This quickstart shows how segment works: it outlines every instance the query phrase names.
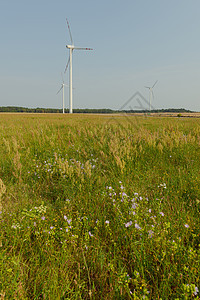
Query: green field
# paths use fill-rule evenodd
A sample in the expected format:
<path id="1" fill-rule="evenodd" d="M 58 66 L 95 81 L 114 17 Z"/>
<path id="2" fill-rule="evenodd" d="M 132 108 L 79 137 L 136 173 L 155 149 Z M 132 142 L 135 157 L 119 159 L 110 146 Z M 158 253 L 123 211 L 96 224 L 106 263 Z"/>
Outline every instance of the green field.
<path id="1" fill-rule="evenodd" d="M 0 299 L 167 299 L 200 299 L 200 213 L 200 119 L 192 118 L 174 118 L 134 116 L 35 114 L 0 114 L 0 295 Z"/>

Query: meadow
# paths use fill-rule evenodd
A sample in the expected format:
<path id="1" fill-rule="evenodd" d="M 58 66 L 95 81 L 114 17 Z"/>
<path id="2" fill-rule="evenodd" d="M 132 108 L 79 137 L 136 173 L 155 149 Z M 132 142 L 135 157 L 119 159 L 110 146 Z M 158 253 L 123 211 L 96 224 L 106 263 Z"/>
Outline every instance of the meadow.
<path id="1" fill-rule="evenodd" d="M 142 116 L 121 116 L 41 114 L 0 114 L 0 295 L 0 299 L 164 299 L 200 299 L 200 170 L 200 118 L 173 118 Z"/>

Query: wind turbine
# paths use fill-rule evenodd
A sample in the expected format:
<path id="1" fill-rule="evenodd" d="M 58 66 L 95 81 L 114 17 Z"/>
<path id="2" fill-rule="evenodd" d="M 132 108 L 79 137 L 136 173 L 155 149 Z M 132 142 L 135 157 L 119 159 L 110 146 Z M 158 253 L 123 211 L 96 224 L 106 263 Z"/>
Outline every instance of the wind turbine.
<path id="1" fill-rule="evenodd" d="M 150 87 L 146 86 L 144 87 L 149 89 L 149 110 L 151 113 L 151 108 L 152 96 L 154 99 L 154 96 L 153 89 L 156 84 L 158 81 L 158 79 L 153 85 L 154 86 Z"/>
<path id="2" fill-rule="evenodd" d="M 62 82 L 61 87 L 57 93 L 58 94 L 62 89 L 63 91 L 62 96 L 63 110 L 63 114 L 66 112 L 64 111 L 65 107 L 64 94 L 64 87 L 67 86 L 64 82 L 64 80 L 61 72 L 62 80 Z"/>
<path id="3" fill-rule="evenodd" d="M 73 113 L 72 103 L 73 99 L 72 90 L 72 57 L 73 51 L 74 49 L 79 50 L 94 50 L 90 48 L 86 48 L 78 47 L 74 46 L 74 45 L 70 28 L 68 20 L 66 19 L 68 27 L 71 43 L 71 45 L 66 45 L 66 46 L 69 50 L 69 57 L 65 70 L 66 73 L 67 69 L 69 64 L 69 105 L 69 113 Z"/>

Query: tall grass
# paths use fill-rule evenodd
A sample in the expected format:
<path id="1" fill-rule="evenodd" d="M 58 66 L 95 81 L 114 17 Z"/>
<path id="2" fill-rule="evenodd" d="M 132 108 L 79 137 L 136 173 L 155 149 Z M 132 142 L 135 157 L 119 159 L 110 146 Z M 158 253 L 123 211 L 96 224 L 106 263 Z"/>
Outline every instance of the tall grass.
<path id="1" fill-rule="evenodd" d="M 200 222 L 199 218 L 200 198 L 200 126 L 199 119 L 169 119 L 161 118 L 64 115 L 2 115 L 0 117 L 0 251 L 0 289 L 1 299 L 188 299 L 199 298 L 200 279 Z"/>

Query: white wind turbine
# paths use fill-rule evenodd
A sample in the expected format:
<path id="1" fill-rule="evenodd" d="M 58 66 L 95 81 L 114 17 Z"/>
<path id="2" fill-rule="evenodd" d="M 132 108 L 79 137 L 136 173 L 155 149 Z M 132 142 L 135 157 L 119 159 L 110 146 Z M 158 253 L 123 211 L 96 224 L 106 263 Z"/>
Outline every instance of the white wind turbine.
<path id="1" fill-rule="evenodd" d="M 64 93 L 64 87 L 67 86 L 64 82 L 64 80 L 61 72 L 62 79 L 62 82 L 61 87 L 57 93 L 57 94 L 62 90 L 63 91 L 62 96 L 63 111 L 63 114 L 66 112 L 64 111 L 65 109 Z"/>
<path id="2" fill-rule="evenodd" d="M 66 47 L 70 50 L 69 53 L 69 57 L 65 70 L 66 73 L 67 69 L 69 64 L 69 105 L 69 113 L 71 113 L 73 112 L 72 103 L 73 99 L 72 90 L 72 54 L 74 49 L 79 50 L 94 50 L 90 48 L 86 48 L 78 47 L 74 46 L 74 45 L 70 28 L 68 20 L 66 19 L 68 27 L 70 37 L 71 41 L 71 45 L 66 45 Z"/>
<path id="3" fill-rule="evenodd" d="M 144 87 L 149 89 L 149 110 L 151 113 L 151 108 L 152 96 L 154 99 L 154 96 L 153 89 L 156 84 L 158 81 L 158 79 L 153 85 L 152 87 L 148 87 L 146 86 Z"/>

